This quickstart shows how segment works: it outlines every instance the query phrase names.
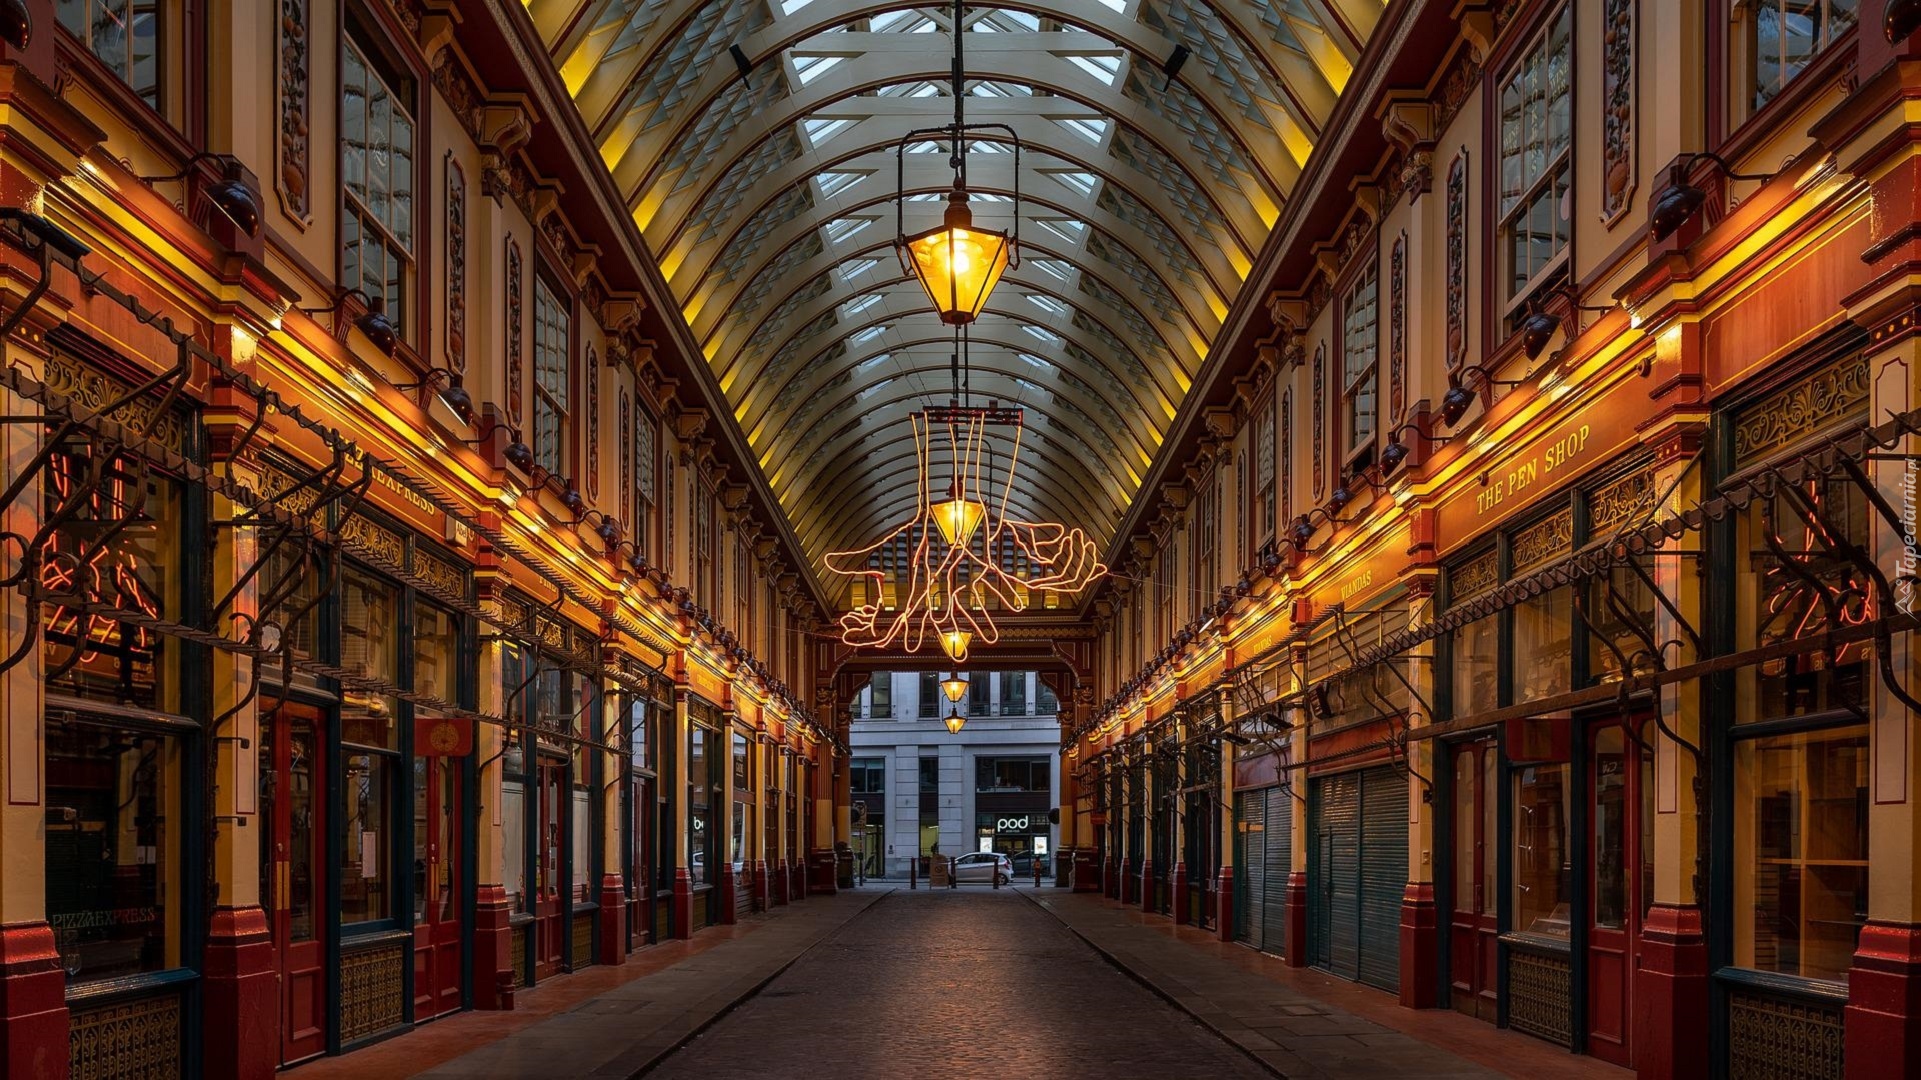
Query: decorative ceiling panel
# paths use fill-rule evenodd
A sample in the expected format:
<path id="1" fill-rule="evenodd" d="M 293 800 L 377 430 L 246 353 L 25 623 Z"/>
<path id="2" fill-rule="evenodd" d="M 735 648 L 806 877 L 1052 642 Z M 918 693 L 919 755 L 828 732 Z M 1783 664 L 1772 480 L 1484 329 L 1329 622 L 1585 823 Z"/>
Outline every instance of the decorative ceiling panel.
<path id="1" fill-rule="evenodd" d="M 952 6 L 889 5 L 845 0 L 525 0 L 529 12 L 671 286 L 777 496 L 818 567 L 826 551 L 869 543 L 887 515 L 913 504 L 916 469 L 906 413 L 947 399 L 952 340 L 894 254 L 897 143 L 910 131 L 949 123 Z M 969 145 L 969 187 L 984 227 L 1012 228 L 1017 208 L 1023 261 L 1006 276 L 971 335 L 972 392 L 1028 409 L 1032 437 L 1018 495 L 1025 512 L 1053 517 L 1106 540 L 1119 523 L 1340 92 L 1386 0 L 1066 0 L 966 8 L 968 120 L 1010 124 L 1025 146 L 1018 168 L 1004 140 Z M 949 147 L 919 138 L 904 159 L 908 233 L 939 223 Z M 1177 79 L 1159 69 L 1178 45 L 1191 55 Z M 751 65 L 743 76 L 729 50 L 735 46 Z"/>

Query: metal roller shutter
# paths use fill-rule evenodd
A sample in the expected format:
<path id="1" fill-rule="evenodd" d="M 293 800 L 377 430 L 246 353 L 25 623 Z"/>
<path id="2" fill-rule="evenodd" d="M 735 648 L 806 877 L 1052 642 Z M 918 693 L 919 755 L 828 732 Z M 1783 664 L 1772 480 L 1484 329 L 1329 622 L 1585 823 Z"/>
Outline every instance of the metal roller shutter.
<path id="1" fill-rule="evenodd" d="M 1399 991 L 1399 920 L 1407 877 L 1408 783 L 1394 768 L 1372 769 L 1361 774 L 1361 828 L 1359 954 L 1359 981 L 1390 991 Z"/>
<path id="2" fill-rule="evenodd" d="M 1267 874 L 1263 936 L 1264 950 L 1283 955 L 1288 946 L 1286 905 L 1290 875 L 1295 798 L 1283 787 L 1268 788 L 1265 793 L 1265 817 L 1266 823 L 1264 862 Z"/>
<path id="3" fill-rule="evenodd" d="M 1266 890 L 1265 846 L 1266 838 L 1266 793 L 1258 792 L 1237 794 L 1236 823 L 1236 873 L 1237 897 L 1235 930 L 1237 939 L 1262 949 Z"/>
<path id="4" fill-rule="evenodd" d="M 1360 872 L 1360 788 L 1358 774 L 1346 774 L 1315 780 L 1310 795 L 1309 903 L 1310 961 L 1316 966 L 1353 980 L 1359 976 Z"/>

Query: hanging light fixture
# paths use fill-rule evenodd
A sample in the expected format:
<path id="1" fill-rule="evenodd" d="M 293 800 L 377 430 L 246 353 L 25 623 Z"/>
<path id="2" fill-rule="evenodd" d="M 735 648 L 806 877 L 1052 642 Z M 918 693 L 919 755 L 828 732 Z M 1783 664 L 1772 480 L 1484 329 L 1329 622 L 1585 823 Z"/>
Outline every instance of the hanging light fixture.
<path id="1" fill-rule="evenodd" d="M 957 671 L 950 674 L 948 678 L 941 680 L 940 685 L 944 695 L 950 702 L 958 704 L 966 696 L 969 686 L 969 678 L 963 673 Z"/>
<path id="2" fill-rule="evenodd" d="M 966 718 L 955 708 L 945 719 L 945 723 L 950 734 L 958 735 L 966 723 Z"/>
<path id="3" fill-rule="evenodd" d="M 1019 188 L 1021 142 L 1011 127 L 1004 124 L 967 124 L 964 115 L 966 96 L 963 59 L 964 5 L 957 1 L 953 6 L 952 29 L 954 48 L 952 67 L 953 123 L 942 127 L 917 129 L 904 135 L 897 146 L 897 253 L 905 271 L 911 272 L 926 292 L 942 322 L 956 327 L 976 321 L 1000 278 L 1010 269 L 1018 266 Z M 966 148 L 970 132 L 991 129 L 1013 145 L 1014 178 L 1013 227 L 1012 233 L 980 228 L 974 222 L 967 185 Z M 908 145 L 929 136 L 946 136 L 953 145 L 949 163 L 955 174 L 941 225 L 910 236 L 905 231 L 904 156 Z"/>
<path id="4" fill-rule="evenodd" d="M 967 660 L 969 646 L 973 636 L 970 631 L 959 629 L 949 629 L 941 632 L 940 643 L 943 650 L 950 659 L 956 663 L 963 663 Z"/>

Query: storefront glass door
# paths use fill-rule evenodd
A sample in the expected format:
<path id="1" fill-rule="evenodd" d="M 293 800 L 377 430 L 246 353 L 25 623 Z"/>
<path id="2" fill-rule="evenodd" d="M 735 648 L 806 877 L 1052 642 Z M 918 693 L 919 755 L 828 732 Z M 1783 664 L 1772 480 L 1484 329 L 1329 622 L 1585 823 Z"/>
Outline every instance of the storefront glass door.
<path id="1" fill-rule="evenodd" d="M 459 829 L 460 792 L 459 759 L 439 756 L 414 758 L 414 845 L 415 1022 L 423 1021 L 459 1009 L 462 1003 L 461 952 L 462 923 L 458 884 L 461 872 Z"/>
<path id="2" fill-rule="evenodd" d="M 563 844 L 562 825 L 568 781 L 567 762 L 542 756 L 536 769 L 536 789 L 538 793 L 538 841 L 536 850 L 535 923 L 535 978 L 543 980 L 561 971 L 566 933 L 560 889 Z"/>
<path id="3" fill-rule="evenodd" d="M 280 1056 L 284 1065 L 325 1051 L 327 994 L 322 939 L 326 827 L 319 712 L 290 705 L 262 726 L 266 738 L 261 757 L 264 821 L 269 832 L 263 860 L 262 895 L 266 898 L 280 987 Z"/>
<path id="4" fill-rule="evenodd" d="M 1498 752 L 1496 743 L 1491 739 L 1452 747 L 1451 885 L 1449 967 L 1452 1006 L 1458 1011 L 1492 1022 L 1497 1020 L 1498 920 L 1497 860 Z"/>
<path id="5" fill-rule="evenodd" d="M 1646 757 L 1621 723 L 1610 723 L 1590 730 L 1589 792 L 1593 848 L 1588 878 L 1590 920 L 1587 938 L 1588 1004 L 1588 1050 L 1594 1056 L 1624 1067 L 1632 1067 L 1632 988 L 1638 963 L 1638 947 L 1648 882 L 1642 869 L 1649 856 L 1650 815 L 1643 812 L 1643 799 L 1650 794 L 1643 766 Z"/>

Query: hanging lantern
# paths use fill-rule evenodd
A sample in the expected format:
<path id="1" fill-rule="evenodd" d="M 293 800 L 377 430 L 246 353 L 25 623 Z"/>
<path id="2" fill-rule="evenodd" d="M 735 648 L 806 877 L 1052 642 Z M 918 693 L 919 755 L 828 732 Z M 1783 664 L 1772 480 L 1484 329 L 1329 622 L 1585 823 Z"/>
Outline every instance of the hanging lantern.
<path id="1" fill-rule="evenodd" d="M 952 710 L 945 721 L 950 734 L 959 734 L 966 722 L 965 717 L 960 714 L 958 710 Z"/>
<path id="2" fill-rule="evenodd" d="M 950 485 L 949 498 L 932 504 L 930 510 L 941 535 L 949 545 L 959 547 L 967 545 L 986 517 L 987 509 L 984 503 L 964 498 L 958 478 Z"/>
<path id="3" fill-rule="evenodd" d="M 979 316 L 998 281 L 1008 267 L 1013 250 L 1008 234 L 974 227 L 968 193 L 958 180 L 948 196 L 949 203 L 941 226 L 902 240 L 910 267 L 928 295 L 944 324 L 959 326 L 971 323 Z"/>
<path id="4" fill-rule="evenodd" d="M 953 663 L 964 663 L 968 654 L 968 648 L 972 638 L 971 632 L 957 629 L 941 631 L 940 638 L 942 649 Z"/>
<path id="5" fill-rule="evenodd" d="M 968 691 L 969 681 L 964 674 L 956 672 L 940 682 L 940 686 L 944 694 L 949 701 L 957 704 L 962 701 Z"/>

